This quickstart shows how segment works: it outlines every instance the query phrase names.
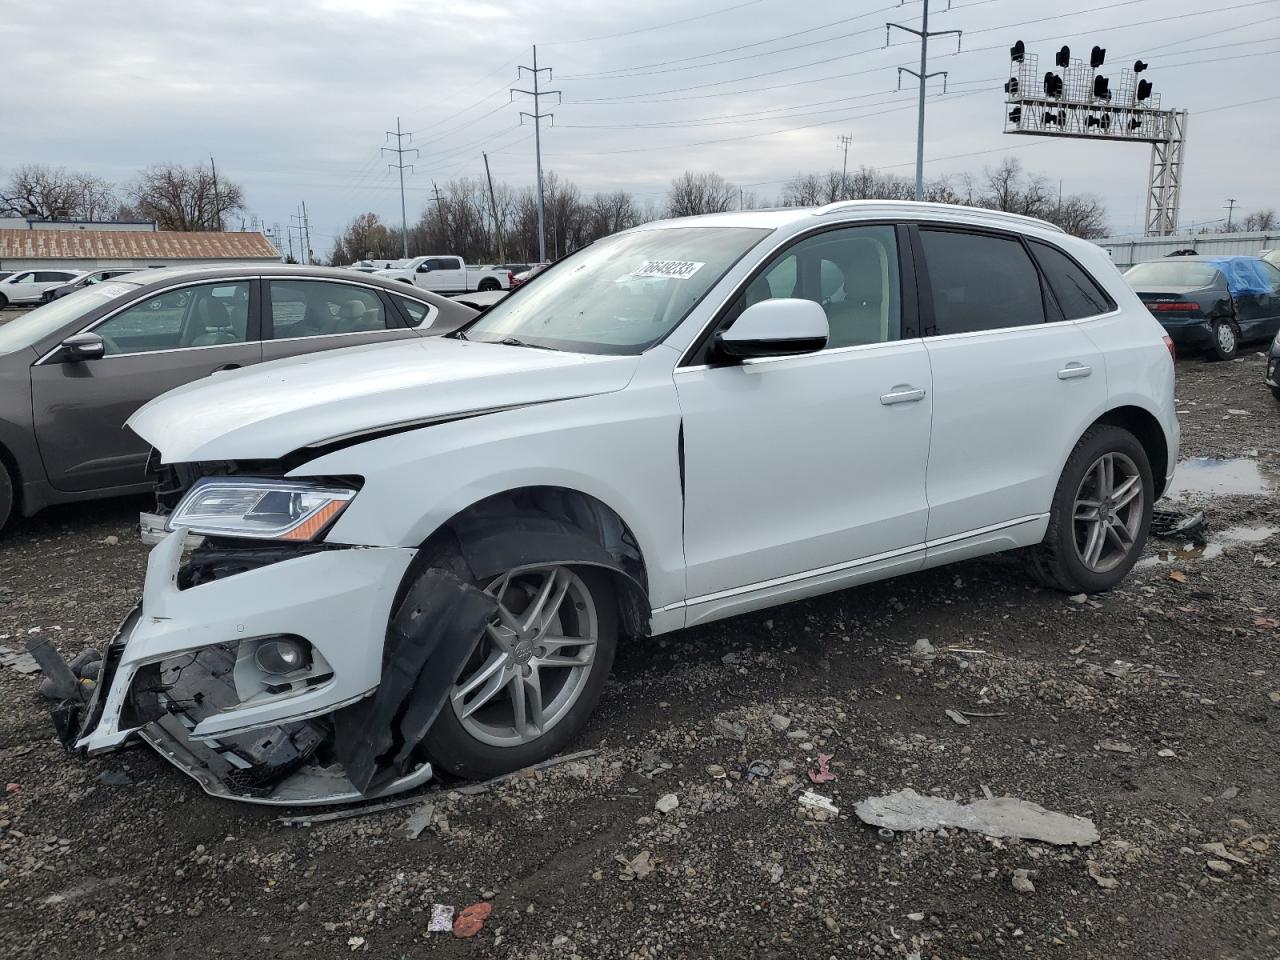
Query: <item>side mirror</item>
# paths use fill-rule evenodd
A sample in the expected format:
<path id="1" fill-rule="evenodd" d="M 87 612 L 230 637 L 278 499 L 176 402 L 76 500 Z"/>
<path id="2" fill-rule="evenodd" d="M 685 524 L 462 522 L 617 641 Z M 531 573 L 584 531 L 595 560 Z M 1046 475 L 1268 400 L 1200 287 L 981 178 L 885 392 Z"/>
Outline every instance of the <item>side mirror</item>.
<path id="1" fill-rule="evenodd" d="M 431 268 L 429 264 L 423 263 L 417 268 L 417 272 L 422 273 L 430 272 Z"/>
<path id="2" fill-rule="evenodd" d="M 774 357 L 811 353 L 824 349 L 829 337 L 829 327 L 826 315 L 821 306 L 810 300 L 782 298 L 762 301 L 745 309 L 729 328 L 716 336 L 714 346 L 718 356 L 740 360 L 761 357 Z"/>
<path id="3" fill-rule="evenodd" d="M 90 332 L 83 332 L 70 336 L 62 341 L 61 346 L 65 353 L 65 359 L 69 361 L 83 361 L 99 359 L 105 355 L 105 344 L 101 336 Z"/>

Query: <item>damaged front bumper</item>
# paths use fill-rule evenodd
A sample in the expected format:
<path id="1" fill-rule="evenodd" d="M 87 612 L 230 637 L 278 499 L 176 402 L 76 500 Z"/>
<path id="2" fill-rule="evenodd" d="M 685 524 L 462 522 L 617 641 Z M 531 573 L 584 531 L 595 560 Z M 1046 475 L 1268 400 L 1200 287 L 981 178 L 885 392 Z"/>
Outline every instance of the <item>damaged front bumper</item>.
<path id="1" fill-rule="evenodd" d="M 108 649 L 88 703 L 63 703 L 54 715 L 67 744 L 92 756 L 117 749 L 136 735 L 193 778 L 210 794 L 259 803 L 300 805 L 342 802 L 401 791 L 430 779 L 430 764 L 408 764 L 395 775 L 357 790 L 335 752 L 336 715 L 374 692 L 382 681 L 384 641 L 397 591 L 416 550 L 401 548 L 344 548 L 280 553 L 194 580 L 183 569 L 184 530 L 166 535 L 150 554 L 141 605 L 127 617 Z M 283 637 L 306 652 L 305 664 L 290 672 L 264 672 L 259 648 Z"/>

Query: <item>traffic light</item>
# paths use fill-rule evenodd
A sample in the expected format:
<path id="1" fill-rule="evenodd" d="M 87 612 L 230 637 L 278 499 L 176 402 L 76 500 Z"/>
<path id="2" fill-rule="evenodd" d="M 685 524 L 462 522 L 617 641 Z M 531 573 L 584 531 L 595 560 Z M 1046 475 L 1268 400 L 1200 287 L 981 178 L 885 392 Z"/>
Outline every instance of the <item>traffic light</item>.
<path id="1" fill-rule="evenodd" d="M 1060 110 L 1056 112 L 1048 111 L 1043 114 L 1042 121 L 1045 126 L 1052 125 L 1064 126 L 1066 123 L 1066 114 L 1065 110 Z"/>
<path id="2" fill-rule="evenodd" d="M 1151 95 L 1152 91 L 1152 83 L 1146 80 L 1142 80 L 1137 83 L 1136 99 L 1140 101 L 1148 99 Z"/>
<path id="3" fill-rule="evenodd" d="M 1008 115 L 1009 120 L 1015 124 L 1020 123 L 1022 114 L 1021 107 L 1016 107 L 1010 111 Z"/>
<path id="4" fill-rule="evenodd" d="M 1136 117 L 1130 119 L 1128 122 L 1128 128 L 1132 131 L 1138 130 L 1142 125 L 1142 120 Z"/>
<path id="5" fill-rule="evenodd" d="M 1103 65 L 1105 58 L 1106 50 L 1098 46 L 1093 46 L 1091 53 L 1090 64 L 1092 69 L 1096 70 Z"/>
<path id="6" fill-rule="evenodd" d="M 1070 58 L 1070 50 L 1068 46 L 1064 45 L 1057 53 L 1055 57 L 1055 64 L 1060 67 L 1065 69 L 1069 66 Z"/>
<path id="7" fill-rule="evenodd" d="M 1051 72 L 1047 72 L 1044 77 L 1044 91 L 1046 96 L 1056 98 L 1061 97 L 1063 90 L 1063 81 L 1060 76 Z"/>
<path id="8" fill-rule="evenodd" d="M 1103 130 L 1108 130 L 1110 125 L 1111 119 L 1110 115 L 1104 115 L 1100 117 L 1094 116 L 1090 116 L 1086 118 L 1086 127 L 1099 127 Z"/>
<path id="9" fill-rule="evenodd" d="M 1009 96 L 1013 96 L 1017 95 L 1019 88 L 1019 81 L 1015 78 L 1010 78 L 1004 85 L 1004 90 Z"/>
<path id="10" fill-rule="evenodd" d="M 1146 62 L 1139 60 L 1134 62 L 1133 72 L 1136 74 L 1145 71 L 1149 66 Z"/>
<path id="11" fill-rule="evenodd" d="M 1109 101 L 1113 98 L 1109 88 L 1109 82 L 1108 78 L 1101 76 L 1094 77 L 1093 94 L 1095 98 Z"/>
<path id="12" fill-rule="evenodd" d="M 1011 61 L 1015 63 L 1020 63 L 1024 61 L 1025 55 L 1025 45 L 1023 41 L 1019 40 L 1010 49 L 1010 53 Z"/>

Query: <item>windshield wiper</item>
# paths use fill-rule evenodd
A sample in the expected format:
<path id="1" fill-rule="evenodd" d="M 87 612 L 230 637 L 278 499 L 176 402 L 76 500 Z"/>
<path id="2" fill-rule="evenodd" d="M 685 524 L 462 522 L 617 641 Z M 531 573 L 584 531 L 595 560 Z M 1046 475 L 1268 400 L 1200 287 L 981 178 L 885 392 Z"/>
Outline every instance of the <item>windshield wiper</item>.
<path id="1" fill-rule="evenodd" d="M 535 348 L 536 349 L 553 350 L 556 349 L 548 346 L 529 343 L 513 337 L 507 337 L 498 342 L 503 345 Z"/>

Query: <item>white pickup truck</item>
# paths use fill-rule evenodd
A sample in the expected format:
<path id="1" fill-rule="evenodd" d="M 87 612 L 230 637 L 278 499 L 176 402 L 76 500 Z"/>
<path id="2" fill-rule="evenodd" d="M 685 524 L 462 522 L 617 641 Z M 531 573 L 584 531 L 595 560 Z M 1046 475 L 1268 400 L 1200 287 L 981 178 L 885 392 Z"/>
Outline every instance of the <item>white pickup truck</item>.
<path id="1" fill-rule="evenodd" d="M 424 256 L 409 259 L 396 268 L 374 271 L 374 275 L 413 284 L 425 290 L 445 294 L 505 289 L 509 289 L 511 285 L 511 271 L 499 268 L 483 268 L 466 265 L 460 256 Z"/>

